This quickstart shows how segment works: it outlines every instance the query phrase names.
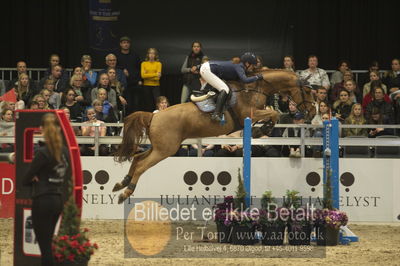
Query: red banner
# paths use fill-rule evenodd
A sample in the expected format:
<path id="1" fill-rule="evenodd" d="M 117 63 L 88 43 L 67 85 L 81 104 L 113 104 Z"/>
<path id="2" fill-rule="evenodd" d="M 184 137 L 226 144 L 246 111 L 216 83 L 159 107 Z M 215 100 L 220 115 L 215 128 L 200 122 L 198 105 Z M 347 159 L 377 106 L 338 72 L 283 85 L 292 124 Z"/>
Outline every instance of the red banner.
<path id="1" fill-rule="evenodd" d="M 14 218 L 15 200 L 15 165 L 10 164 L 6 163 L 0 163 L 0 218 Z"/>

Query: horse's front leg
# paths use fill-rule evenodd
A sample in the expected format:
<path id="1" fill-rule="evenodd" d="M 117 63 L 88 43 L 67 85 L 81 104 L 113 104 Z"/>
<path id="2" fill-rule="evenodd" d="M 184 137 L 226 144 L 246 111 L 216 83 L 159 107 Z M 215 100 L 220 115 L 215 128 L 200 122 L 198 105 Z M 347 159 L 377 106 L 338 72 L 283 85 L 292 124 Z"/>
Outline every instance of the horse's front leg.
<path id="1" fill-rule="evenodd" d="M 265 120 L 266 121 L 271 120 L 275 125 L 279 118 L 279 113 L 276 111 L 269 109 L 258 109 L 260 110 L 256 110 L 253 114 L 253 121 Z"/>

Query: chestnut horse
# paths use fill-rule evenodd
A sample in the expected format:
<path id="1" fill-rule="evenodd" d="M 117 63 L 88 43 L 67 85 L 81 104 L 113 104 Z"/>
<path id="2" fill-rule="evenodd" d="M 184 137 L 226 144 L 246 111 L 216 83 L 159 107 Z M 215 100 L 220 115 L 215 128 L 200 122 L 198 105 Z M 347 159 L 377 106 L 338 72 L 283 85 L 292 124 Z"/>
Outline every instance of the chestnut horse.
<path id="1" fill-rule="evenodd" d="M 283 70 L 262 70 L 263 79 L 250 84 L 242 84 L 238 82 L 228 82 L 231 89 L 236 95 L 236 102 L 232 109 L 238 119 L 234 119 L 229 112 L 225 112 L 226 123 L 223 125 L 210 119 L 210 114 L 200 111 L 196 105 L 192 102 L 175 105 L 155 114 L 148 112 L 136 112 L 128 116 L 125 120 L 123 134 L 123 139 L 115 155 L 116 162 L 132 161 L 128 174 L 122 181 L 115 184 L 113 191 L 117 191 L 125 187 L 125 191 L 119 195 L 119 203 L 121 203 L 133 193 L 140 177 L 144 172 L 164 159 L 175 154 L 184 140 L 188 138 L 199 138 L 217 136 L 227 134 L 235 130 L 235 121 L 240 121 L 242 128 L 244 119 L 249 116 L 254 121 L 270 119 L 275 123 L 279 117 L 276 111 L 264 109 L 267 96 L 274 93 L 288 93 L 297 104 L 300 110 L 312 112 L 313 108 L 313 97 L 308 89 L 304 88 L 302 83 L 295 73 Z M 138 146 L 144 137 L 148 137 L 151 143 L 151 148 L 144 152 L 136 154 Z"/>

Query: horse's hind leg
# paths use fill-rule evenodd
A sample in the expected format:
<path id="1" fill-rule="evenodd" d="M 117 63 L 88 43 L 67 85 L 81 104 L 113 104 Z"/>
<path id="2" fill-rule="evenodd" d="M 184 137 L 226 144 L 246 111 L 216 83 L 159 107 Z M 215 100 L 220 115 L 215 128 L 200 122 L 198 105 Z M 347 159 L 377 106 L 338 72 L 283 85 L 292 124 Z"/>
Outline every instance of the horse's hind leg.
<path id="1" fill-rule="evenodd" d="M 131 180 L 130 184 L 127 185 L 127 189 L 125 189 L 125 191 L 119 195 L 119 198 L 118 203 L 120 204 L 126 199 L 130 196 L 131 196 L 135 189 L 137 184 L 140 177 L 145 171 L 170 155 L 171 154 L 165 155 L 156 150 L 151 150 L 150 154 L 148 156 L 141 160 L 136 162 L 136 167 L 134 170 L 133 178 Z"/>
<path id="2" fill-rule="evenodd" d="M 134 174 L 136 166 L 137 166 L 138 162 L 139 162 L 145 158 L 150 154 L 152 149 L 150 149 L 142 153 L 135 155 L 131 164 L 128 174 L 123 178 L 121 182 L 117 182 L 114 187 L 112 191 L 115 192 L 120 190 L 124 188 L 129 185 Z"/>

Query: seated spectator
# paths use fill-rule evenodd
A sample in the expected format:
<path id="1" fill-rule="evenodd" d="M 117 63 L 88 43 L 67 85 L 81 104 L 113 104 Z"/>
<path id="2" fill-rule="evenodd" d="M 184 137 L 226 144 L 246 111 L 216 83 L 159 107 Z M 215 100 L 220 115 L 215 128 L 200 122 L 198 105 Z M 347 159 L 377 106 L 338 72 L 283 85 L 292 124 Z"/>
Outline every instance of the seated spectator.
<path id="1" fill-rule="evenodd" d="M 84 72 L 83 68 L 78 66 L 73 69 L 73 72 L 71 77 L 75 75 L 78 75 L 76 76 L 81 77 L 81 86 L 82 90 L 89 90 L 93 87 L 89 81 L 87 79 L 84 73 Z M 70 86 L 72 86 L 73 82 L 72 83 L 70 79 Z"/>
<path id="2" fill-rule="evenodd" d="M 370 86 L 370 90 L 368 94 L 363 98 L 362 105 L 364 113 L 365 114 L 366 112 L 366 108 L 370 102 L 371 103 L 374 100 L 375 88 L 378 87 L 383 89 L 384 84 L 379 80 L 375 80 L 371 82 Z M 389 96 L 385 93 L 384 95 L 384 99 L 387 103 L 391 103 L 391 100 Z"/>
<path id="3" fill-rule="evenodd" d="M 369 82 L 364 84 L 363 89 L 363 98 L 370 93 L 371 89 L 371 84 L 374 80 L 375 82 L 375 84 L 381 86 L 385 93 L 385 94 L 387 93 L 387 89 L 386 85 L 382 83 L 380 79 L 379 72 L 377 71 L 372 70 L 369 74 L 370 80 Z"/>
<path id="4" fill-rule="evenodd" d="M 153 48 L 149 48 L 147 51 L 146 59 L 142 62 L 141 67 L 141 76 L 143 80 L 143 85 L 141 88 L 142 104 L 142 110 L 146 111 L 150 111 L 154 109 L 157 98 L 160 94 L 160 80 L 162 73 L 162 65 L 160 61 L 159 62 L 159 57 L 157 49 Z"/>
<path id="5" fill-rule="evenodd" d="M 396 58 L 394 59 L 393 59 L 391 63 L 391 67 L 392 69 L 384 74 L 383 83 L 386 84 L 386 85 L 388 89 L 388 93 L 392 93 L 400 89 L 400 60 Z"/>
<path id="6" fill-rule="evenodd" d="M 274 146 L 268 145 L 252 145 L 251 150 L 251 156 L 254 157 L 281 157 L 280 150 L 279 150 Z M 252 138 L 268 138 L 270 133 L 271 132 L 267 132 L 266 127 L 262 126 L 263 127 L 253 127 L 252 130 Z"/>
<path id="7" fill-rule="evenodd" d="M 381 109 L 377 107 L 373 107 L 371 111 L 369 119 L 367 124 L 374 125 L 381 125 L 390 124 L 390 121 L 386 118 L 385 117 L 381 111 Z M 370 138 L 374 138 L 378 136 L 387 135 L 394 135 L 394 131 L 392 129 L 378 128 L 370 128 L 372 129 L 368 129 L 368 137 Z"/>
<path id="8" fill-rule="evenodd" d="M 216 151 L 214 155 L 216 157 L 239 157 L 243 156 L 243 146 L 241 145 L 221 145 L 221 148 Z M 243 130 L 238 130 L 240 131 L 236 131 L 228 135 L 227 135 L 218 136 L 223 138 L 230 137 L 239 138 L 243 137 Z"/>
<path id="9" fill-rule="evenodd" d="M 17 86 L 13 88 L 2 96 L 0 97 L 0 101 L 5 101 L 18 103 L 17 109 L 23 109 L 24 106 L 28 106 L 28 105 L 31 100 L 33 96 L 34 91 L 30 88 L 29 82 L 29 78 L 27 74 L 22 73 L 19 77 L 17 84 Z M 23 101 L 23 105 L 19 102 L 19 101 Z"/>
<path id="10" fill-rule="evenodd" d="M 125 106 L 128 104 L 126 100 L 125 93 L 125 89 L 122 84 L 122 83 L 117 80 L 116 71 L 116 69 L 114 68 L 109 68 L 107 72 L 109 79 L 111 89 L 115 90 L 116 94 L 117 104 L 116 108 L 119 110 L 125 110 Z M 123 116 L 125 116 L 125 111 L 124 114 Z"/>
<path id="11" fill-rule="evenodd" d="M 90 55 L 83 55 L 81 58 L 81 63 L 84 75 L 84 79 L 90 82 L 90 87 L 95 87 L 97 83 L 97 72 L 92 70 L 92 59 Z"/>
<path id="12" fill-rule="evenodd" d="M 96 98 L 97 100 L 97 94 L 99 89 L 101 88 L 106 89 L 108 98 L 109 101 L 114 108 L 117 108 L 117 100 L 116 91 L 110 87 L 110 82 L 109 77 L 107 73 L 101 73 L 99 77 L 99 82 L 98 87 L 92 89 L 91 92 L 91 97 L 92 103 Z M 118 110 L 114 110 L 117 112 L 118 112 Z"/>
<path id="13" fill-rule="evenodd" d="M 286 128 L 282 135 L 282 137 L 301 137 L 301 129 L 299 128 Z M 289 147 L 288 145 L 289 153 L 289 157 L 301 158 L 301 155 L 300 146 L 296 145 L 290 145 Z M 293 118 L 293 124 L 298 124 L 296 125 L 304 124 L 305 122 L 305 117 L 303 113 L 301 112 L 296 112 L 296 113 Z M 303 137 L 309 137 L 309 131 L 307 130 L 305 132 L 305 136 Z"/>
<path id="14" fill-rule="evenodd" d="M 287 70 L 288 71 L 295 72 L 295 61 L 293 57 L 294 56 L 287 55 L 285 57 L 284 55 L 283 62 L 283 69 Z"/>
<path id="15" fill-rule="evenodd" d="M 358 75 L 358 80 L 359 84 L 358 84 L 361 89 L 366 83 L 368 83 L 370 80 L 370 73 L 375 70 L 379 77 L 379 63 L 376 61 L 372 61 L 369 66 L 368 71 L 367 73 L 362 73 Z"/>
<path id="16" fill-rule="evenodd" d="M 90 106 L 91 102 L 91 88 L 89 87 L 82 87 L 83 77 L 81 76 L 83 75 L 78 73 L 73 75 L 70 80 L 70 86 L 74 91 L 76 95 L 75 100 L 82 106 Z"/>
<path id="17" fill-rule="evenodd" d="M 86 111 L 86 116 L 88 120 L 83 123 L 88 124 L 88 126 L 82 126 L 81 128 L 82 132 L 82 136 L 89 136 L 94 137 L 95 135 L 95 131 L 96 125 L 100 125 L 105 123 L 103 121 L 97 120 L 96 115 L 94 108 L 88 108 Z M 93 145 L 88 145 L 84 144 L 86 145 L 80 145 L 81 151 L 81 155 L 84 156 L 93 156 L 95 152 L 95 146 Z M 108 155 L 107 145 L 102 144 L 100 145 L 99 146 L 99 155 L 104 156 Z M 106 136 L 106 127 L 104 126 L 99 126 L 99 136 L 102 137 Z"/>
<path id="18" fill-rule="evenodd" d="M 343 82 L 345 72 L 350 70 L 350 67 L 348 61 L 344 60 L 341 60 L 338 65 L 338 70 L 333 73 L 330 80 L 330 84 L 335 84 Z"/>
<path id="19" fill-rule="evenodd" d="M 40 94 L 38 94 L 33 97 L 32 102 L 37 102 L 38 104 L 38 109 L 41 110 L 48 110 L 50 109 L 47 102 L 44 97 Z"/>
<path id="20" fill-rule="evenodd" d="M 311 122 L 312 125 L 322 125 L 323 120 L 322 117 L 322 116 L 326 114 L 329 116 L 331 111 L 329 105 L 327 101 L 322 101 L 319 103 L 318 110 L 319 110 L 314 117 Z"/>
<path id="21" fill-rule="evenodd" d="M 320 113 L 316 115 L 317 117 L 318 115 L 319 119 L 313 119 L 313 125 L 323 125 L 323 122 L 326 121 L 330 120 L 330 116 L 329 112 L 323 112 L 321 111 Z M 322 156 L 322 152 L 323 146 L 317 145 L 313 145 L 315 146 L 312 146 L 313 157 L 316 158 L 321 158 Z M 315 128 L 312 136 L 316 138 L 322 138 L 323 136 L 323 128 Z M 325 108 L 320 108 L 323 109 Z"/>
<path id="22" fill-rule="evenodd" d="M 202 145 L 201 150 L 202 157 L 213 157 L 214 155 L 214 147 L 216 147 L 212 144 L 208 144 L 210 145 Z M 197 157 L 198 150 L 198 146 L 197 144 L 193 144 L 189 147 L 189 151 L 188 155 L 191 157 Z"/>
<path id="23" fill-rule="evenodd" d="M 379 109 L 384 121 L 388 123 L 392 123 L 393 119 L 393 114 L 394 116 L 392 105 L 384 100 L 384 94 L 385 96 L 383 89 L 379 87 L 375 87 L 377 88 L 374 88 L 374 98 L 367 106 L 365 115 L 367 120 L 370 120 L 373 108 L 377 108 Z"/>
<path id="24" fill-rule="evenodd" d="M 117 67 L 117 57 L 113 54 L 108 54 L 105 58 L 105 62 L 107 66 L 108 67 L 100 71 L 98 75 L 106 74 L 108 70 L 108 68 L 113 68 L 116 70 L 117 80 L 121 82 L 123 87 L 126 88 L 127 88 L 127 81 L 126 76 L 122 70 L 118 68 Z M 100 82 L 101 77 L 100 75 L 99 80 Z"/>
<path id="25" fill-rule="evenodd" d="M 343 89 L 342 91 L 341 89 L 339 96 L 340 96 L 339 100 L 336 100 L 333 105 L 333 114 L 339 121 L 343 123 L 344 121 L 350 114 L 353 103 L 350 98 L 350 96 L 349 92 L 345 89 Z"/>
<path id="26" fill-rule="evenodd" d="M 298 112 L 297 105 L 294 101 L 289 101 L 288 108 L 288 113 L 285 113 L 280 116 L 280 119 L 279 123 L 282 124 L 289 124 L 293 123 L 293 119 L 294 115 Z"/>
<path id="27" fill-rule="evenodd" d="M 9 83 L 6 89 L 6 91 L 8 91 L 16 87 L 18 87 L 19 78 L 20 74 L 24 74 L 28 75 L 26 62 L 22 61 L 18 61 L 17 64 L 16 68 L 17 72 L 17 77 L 13 78 Z M 29 87 L 35 94 L 37 91 L 37 90 L 35 82 L 31 79 L 29 77 Z"/>
<path id="28" fill-rule="evenodd" d="M 112 104 L 108 101 L 108 97 L 107 90 L 103 88 L 99 88 L 98 91 L 97 96 L 97 100 L 99 100 L 102 102 L 103 110 L 102 109 L 103 114 L 107 117 L 108 116 L 112 117 L 112 119 L 115 123 L 117 120 L 116 116 L 117 117 L 118 115 L 117 110 L 115 110 Z"/>
<path id="29" fill-rule="evenodd" d="M 49 95 L 48 103 L 50 108 L 53 109 L 59 109 L 59 108 L 61 105 L 61 97 L 60 93 L 54 91 L 54 80 L 52 79 L 47 79 L 44 83 L 44 89 L 42 90 L 46 90 L 49 91 L 50 97 Z"/>
<path id="30" fill-rule="evenodd" d="M 329 98 L 331 102 L 334 102 L 339 99 L 339 94 L 341 90 L 345 89 L 345 82 L 346 82 L 353 79 L 353 75 L 351 71 L 348 70 L 344 72 L 342 82 L 334 84 L 333 88 L 330 91 L 330 93 Z"/>
<path id="31" fill-rule="evenodd" d="M 349 93 L 349 97 L 351 102 L 356 103 L 361 103 L 362 99 L 362 97 L 360 91 L 358 90 L 356 82 L 353 80 L 348 80 L 344 82 L 344 87 Z"/>
<path id="32" fill-rule="evenodd" d="M 325 88 L 321 86 L 318 86 L 316 90 L 315 98 L 315 102 L 313 104 L 316 110 L 316 115 L 319 111 L 319 103 L 323 101 L 328 102 L 328 90 Z"/>
<path id="33" fill-rule="evenodd" d="M 112 107 L 110 106 L 108 101 L 102 100 L 105 97 L 99 97 L 99 98 L 93 101 L 92 106 L 94 109 L 96 113 L 96 117 L 97 119 L 105 122 L 106 123 L 115 123 L 118 121 L 114 114 Z M 99 95 L 103 94 L 101 92 Z"/>
<path id="34" fill-rule="evenodd" d="M 14 122 L 14 113 L 11 109 L 5 108 L 1 111 L 0 128 L 0 136 L 14 136 L 15 129 L 15 125 L 14 124 L 10 124 L 10 122 Z M 0 152 L 13 152 L 14 150 L 14 144 L 10 143 L 3 143 L 1 144 L 0 145 Z"/>
<path id="35" fill-rule="evenodd" d="M 159 96 L 157 99 L 156 104 L 156 110 L 153 111 L 153 113 L 156 113 L 161 111 L 167 108 L 168 108 L 169 104 L 169 102 L 167 98 L 168 97 L 163 96 Z"/>
<path id="36" fill-rule="evenodd" d="M 44 98 L 45 102 L 45 104 L 47 107 L 47 109 L 54 109 L 53 106 L 51 106 L 49 102 L 50 96 L 51 95 L 49 90 L 45 89 L 43 89 L 40 91 L 40 95 Z"/>
<path id="37" fill-rule="evenodd" d="M 366 119 L 364 118 L 361 104 L 357 103 L 352 106 L 352 109 L 350 115 L 345 120 L 345 124 L 348 125 L 365 125 L 366 123 Z M 368 130 L 365 128 L 344 128 L 343 131 L 343 135 L 344 137 L 353 136 L 365 136 L 365 138 L 368 134 Z"/>
<path id="38" fill-rule="evenodd" d="M 41 80 L 39 83 L 39 87 L 40 91 L 44 86 L 44 82 L 48 79 L 53 79 L 55 88 L 53 89 L 57 92 L 64 93 L 68 86 L 68 75 L 63 70 L 62 66 L 58 64 L 51 66 L 51 72 L 43 78 Z"/>
<path id="39" fill-rule="evenodd" d="M 30 103 L 30 105 L 28 106 L 30 110 L 38 110 L 39 108 L 39 103 L 37 102 L 32 100 Z"/>
<path id="40" fill-rule="evenodd" d="M 71 121 L 70 110 L 65 106 L 59 109 L 62 110 L 63 110 L 66 115 L 66 116 L 68 120 L 68 121 L 73 122 Z M 76 136 L 77 136 L 81 135 L 81 131 L 79 127 L 80 126 L 72 126 L 74 132 Z"/>
<path id="41" fill-rule="evenodd" d="M 329 89 L 330 85 L 329 79 L 327 74 L 325 70 L 318 68 L 318 60 L 317 56 L 313 55 L 308 56 L 308 66 L 309 68 L 305 70 L 300 73 L 300 77 L 303 79 L 307 79 L 315 91 L 317 88 L 317 86 L 322 86 L 326 88 L 327 89 Z"/>
<path id="42" fill-rule="evenodd" d="M 81 122 L 82 120 L 82 108 L 80 104 L 75 100 L 76 96 L 75 91 L 72 89 L 67 89 L 67 91 L 63 94 L 62 105 L 61 107 L 67 107 L 70 111 L 71 121 L 74 122 Z"/>

